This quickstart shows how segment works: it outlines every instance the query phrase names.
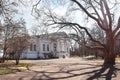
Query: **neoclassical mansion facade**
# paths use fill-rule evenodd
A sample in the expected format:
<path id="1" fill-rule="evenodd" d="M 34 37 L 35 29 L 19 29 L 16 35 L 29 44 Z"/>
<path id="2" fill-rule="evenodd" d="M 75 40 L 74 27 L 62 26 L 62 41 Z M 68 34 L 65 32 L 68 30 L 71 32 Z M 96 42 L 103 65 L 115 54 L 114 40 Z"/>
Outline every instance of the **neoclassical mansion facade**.
<path id="1" fill-rule="evenodd" d="M 44 34 L 35 36 L 31 36 L 30 40 L 29 38 L 30 45 L 27 50 L 23 53 L 22 54 L 21 58 L 23 59 L 27 58 L 25 59 L 31 59 L 46 58 L 52 58 L 54 57 L 59 58 L 64 57 L 62 58 L 67 57 L 71 56 L 70 55 L 69 51 L 70 47 L 70 41 L 67 34 L 64 32 L 54 32 L 56 33 Z"/>

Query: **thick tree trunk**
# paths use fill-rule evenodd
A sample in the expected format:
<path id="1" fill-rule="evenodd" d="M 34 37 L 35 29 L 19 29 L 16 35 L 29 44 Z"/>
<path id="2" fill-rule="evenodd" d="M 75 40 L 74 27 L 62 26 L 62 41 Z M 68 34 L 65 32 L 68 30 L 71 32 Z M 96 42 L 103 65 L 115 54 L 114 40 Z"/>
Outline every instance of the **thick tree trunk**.
<path id="1" fill-rule="evenodd" d="M 115 65 L 115 59 L 116 55 L 114 54 L 109 54 L 105 56 L 104 59 L 104 65 L 108 65 L 106 64 L 110 65 L 108 64 Z"/>
<path id="2" fill-rule="evenodd" d="M 112 31 L 109 31 L 107 34 L 107 40 L 105 53 L 104 60 L 104 64 L 107 65 L 105 64 L 110 64 L 115 65 L 115 60 L 116 56 L 115 51 L 115 45 L 114 34 L 113 36 Z"/>

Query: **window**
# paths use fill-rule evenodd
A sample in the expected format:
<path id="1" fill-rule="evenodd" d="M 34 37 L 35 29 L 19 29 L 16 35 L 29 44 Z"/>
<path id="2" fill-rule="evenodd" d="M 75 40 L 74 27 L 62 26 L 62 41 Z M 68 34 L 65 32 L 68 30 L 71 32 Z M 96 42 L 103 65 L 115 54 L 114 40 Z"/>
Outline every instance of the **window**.
<path id="1" fill-rule="evenodd" d="M 43 51 L 45 51 L 45 44 L 43 44 Z"/>
<path id="2" fill-rule="evenodd" d="M 36 51 L 36 45 L 34 45 L 34 51 Z"/>
<path id="3" fill-rule="evenodd" d="M 69 52 L 69 49 L 67 47 L 67 52 Z"/>
<path id="4" fill-rule="evenodd" d="M 49 43 L 47 46 L 47 51 L 49 51 Z"/>
<path id="5" fill-rule="evenodd" d="M 30 46 L 30 51 L 32 51 L 32 43 Z"/>
<path id="6" fill-rule="evenodd" d="M 53 46 L 54 47 L 54 51 L 57 51 L 57 44 L 55 42 Z"/>
<path id="7" fill-rule="evenodd" d="M 61 50 L 64 51 L 65 51 L 65 45 L 63 39 L 61 42 Z"/>

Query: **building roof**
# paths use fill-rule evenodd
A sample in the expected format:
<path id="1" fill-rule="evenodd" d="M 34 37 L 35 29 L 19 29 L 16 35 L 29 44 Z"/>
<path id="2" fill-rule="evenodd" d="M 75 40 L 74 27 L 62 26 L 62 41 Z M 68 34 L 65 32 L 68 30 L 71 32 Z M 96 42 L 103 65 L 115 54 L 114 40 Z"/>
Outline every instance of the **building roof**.
<path id="1" fill-rule="evenodd" d="M 64 32 L 56 32 L 54 33 L 44 34 L 40 35 L 36 35 L 37 38 L 46 38 L 50 39 L 63 38 L 67 38 L 69 36 Z"/>

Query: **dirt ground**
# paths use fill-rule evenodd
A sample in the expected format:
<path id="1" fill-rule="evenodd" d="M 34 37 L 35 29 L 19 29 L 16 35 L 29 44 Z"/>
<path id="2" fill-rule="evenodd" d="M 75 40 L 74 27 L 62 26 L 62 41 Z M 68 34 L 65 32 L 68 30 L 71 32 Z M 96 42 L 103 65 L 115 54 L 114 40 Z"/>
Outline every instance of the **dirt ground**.
<path id="1" fill-rule="evenodd" d="M 102 65 L 103 61 L 99 60 L 85 60 L 81 58 L 69 58 L 65 59 L 57 59 L 41 60 L 22 60 L 19 62 L 30 63 L 36 64 L 32 67 L 28 67 L 29 69 L 30 70 L 25 70 L 21 72 L 13 73 L 12 74 L 0 75 L 0 80 L 120 80 L 120 63 L 118 60 L 117 63 L 115 66 L 110 66 L 102 68 L 103 67 Z"/>

